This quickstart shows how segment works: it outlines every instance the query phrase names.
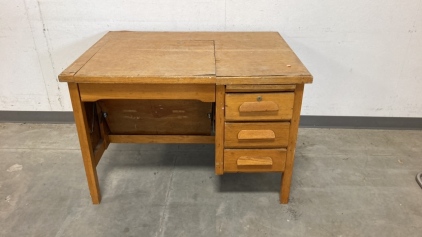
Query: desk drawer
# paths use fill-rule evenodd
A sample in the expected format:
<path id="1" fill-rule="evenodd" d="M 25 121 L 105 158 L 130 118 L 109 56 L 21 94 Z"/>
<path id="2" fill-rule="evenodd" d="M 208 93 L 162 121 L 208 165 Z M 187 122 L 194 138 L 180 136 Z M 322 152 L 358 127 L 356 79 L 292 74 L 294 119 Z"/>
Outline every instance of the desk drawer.
<path id="1" fill-rule="evenodd" d="M 286 149 L 283 148 L 279 149 L 224 149 L 224 171 L 227 172 L 277 172 L 284 171 L 286 158 Z"/>
<path id="2" fill-rule="evenodd" d="M 162 100 L 166 99 L 171 100 L 198 100 L 204 102 L 215 102 L 215 84 L 137 84 L 109 83 L 99 84 L 91 83 L 80 83 L 78 84 L 81 100 L 90 102 L 107 99 L 141 99 Z"/>
<path id="3" fill-rule="evenodd" d="M 227 93 L 225 97 L 226 105 L 225 115 L 226 121 L 254 121 L 289 120 L 292 118 L 294 95 L 293 91 L 286 93 Z"/>
<path id="4" fill-rule="evenodd" d="M 272 148 L 287 147 L 289 135 L 290 122 L 258 122 L 256 123 L 225 123 L 225 135 L 224 148 Z"/>

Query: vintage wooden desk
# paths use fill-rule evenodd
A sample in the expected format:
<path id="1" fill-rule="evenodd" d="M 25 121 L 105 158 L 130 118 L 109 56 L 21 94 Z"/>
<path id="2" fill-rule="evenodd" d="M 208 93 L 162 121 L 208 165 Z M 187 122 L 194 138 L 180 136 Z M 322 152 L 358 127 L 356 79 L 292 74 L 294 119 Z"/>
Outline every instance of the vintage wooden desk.
<path id="1" fill-rule="evenodd" d="M 59 75 L 59 80 L 68 84 L 77 129 L 89 188 L 93 203 L 98 204 L 101 199 L 96 169 L 103 153 L 110 143 L 215 143 L 215 174 L 220 175 L 227 172 L 278 172 L 283 173 L 281 185 L 280 203 L 288 203 L 304 84 L 312 82 L 312 76 L 277 32 L 109 32 Z"/>

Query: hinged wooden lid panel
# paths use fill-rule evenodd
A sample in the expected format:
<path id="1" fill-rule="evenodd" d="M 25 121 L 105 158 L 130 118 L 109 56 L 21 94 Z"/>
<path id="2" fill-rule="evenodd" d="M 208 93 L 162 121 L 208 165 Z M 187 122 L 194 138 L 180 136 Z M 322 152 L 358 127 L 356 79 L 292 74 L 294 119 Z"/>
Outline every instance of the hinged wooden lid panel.
<path id="1" fill-rule="evenodd" d="M 182 41 L 163 41 L 155 42 L 133 39 L 120 39 L 115 41 L 110 41 L 104 46 L 75 74 L 75 78 L 104 78 L 115 79 L 117 83 L 122 78 L 134 78 L 179 77 L 215 77 L 214 41 L 194 41 L 190 40 Z"/>
<path id="2" fill-rule="evenodd" d="M 216 71 L 217 79 L 225 82 L 222 84 L 230 84 L 234 83 L 238 84 L 239 79 L 250 78 L 254 78 L 253 83 L 258 84 L 264 83 L 269 84 L 275 82 L 282 83 L 284 79 L 295 81 L 298 83 L 307 83 L 312 82 L 312 77 L 306 68 L 284 40 L 277 32 L 267 32 L 261 35 L 257 34 L 248 35 L 243 37 L 229 38 L 222 39 L 215 42 L 216 52 Z M 245 80 L 244 84 L 250 84 L 252 81 Z"/>

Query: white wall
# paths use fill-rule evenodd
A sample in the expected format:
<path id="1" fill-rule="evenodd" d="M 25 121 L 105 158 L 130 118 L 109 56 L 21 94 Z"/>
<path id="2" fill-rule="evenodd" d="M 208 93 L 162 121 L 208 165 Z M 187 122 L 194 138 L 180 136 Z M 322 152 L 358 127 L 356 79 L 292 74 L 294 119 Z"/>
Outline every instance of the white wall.
<path id="1" fill-rule="evenodd" d="M 0 110 L 54 111 L 71 110 L 66 84 L 57 82 L 57 75 L 90 46 L 109 30 L 204 31 L 279 31 L 285 38 L 314 76 L 314 83 L 305 87 L 305 95 L 302 113 L 308 115 L 383 116 L 406 117 L 422 117 L 422 0 L 399 1 L 395 0 L 322 0 L 316 1 L 294 0 L 273 1 L 237 0 L 181 0 L 177 1 L 163 0 L 123 0 L 119 1 L 103 0 L 0 0 Z"/>

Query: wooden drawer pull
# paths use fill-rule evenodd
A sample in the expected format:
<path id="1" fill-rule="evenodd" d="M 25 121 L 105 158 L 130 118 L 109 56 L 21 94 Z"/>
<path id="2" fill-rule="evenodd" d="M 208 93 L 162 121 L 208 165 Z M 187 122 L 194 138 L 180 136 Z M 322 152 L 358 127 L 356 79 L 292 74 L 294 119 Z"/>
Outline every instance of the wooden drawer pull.
<path id="1" fill-rule="evenodd" d="M 237 165 L 240 166 L 272 166 L 273 164 L 272 158 L 270 157 L 262 157 L 246 156 L 242 156 L 237 159 Z"/>
<path id="2" fill-rule="evenodd" d="M 239 112 L 259 112 L 274 111 L 278 111 L 279 109 L 278 105 L 275 102 L 271 101 L 263 101 L 259 102 L 245 102 L 241 104 L 239 108 Z"/>
<path id="3" fill-rule="evenodd" d="M 238 140 L 262 140 L 275 139 L 275 134 L 273 130 L 241 130 L 238 134 Z"/>

